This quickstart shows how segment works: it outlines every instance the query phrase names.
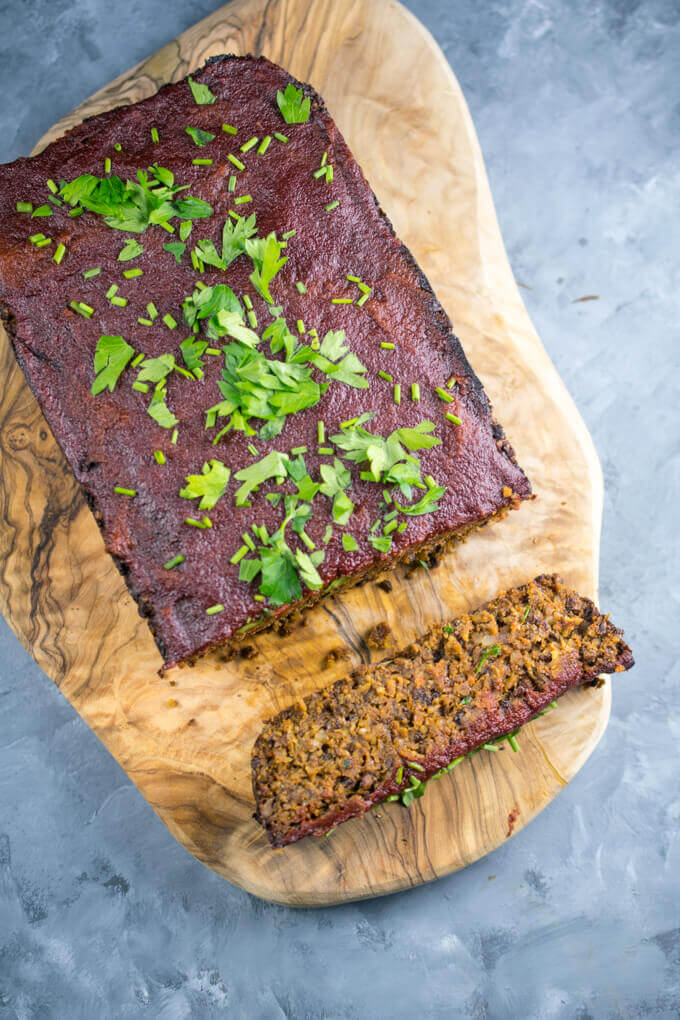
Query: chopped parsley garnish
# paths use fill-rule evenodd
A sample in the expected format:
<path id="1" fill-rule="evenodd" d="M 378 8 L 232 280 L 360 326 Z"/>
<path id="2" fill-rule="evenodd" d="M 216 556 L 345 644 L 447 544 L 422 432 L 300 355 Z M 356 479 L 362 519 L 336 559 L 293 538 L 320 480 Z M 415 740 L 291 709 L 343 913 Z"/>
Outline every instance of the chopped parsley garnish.
<path id="1" fill-rule="evenodd" d="M 249 278 L 257 291 L 267 303 L 274 304 L 269 289 L 269 284 L 289 259 L 285 256 L 280 258 L 283 246 L 276 238 L 275 233 L 271 233 L 265 238 L 250 239 L 245 242 L 245 250 L 253 261 L 254 271 Z"/>
<path id="2" fill-rule="evenodd" d="M 477 668 L 475 672 L 479 674 L 487 660 L 492 657 L 498 657 L 501 653 L 501 647 L 497 644 L 492 644 L 485 649 L 481 657 Z"/>
<path id="3" fill-rule="evenodd" d="M 178 420 L 168 407 L 166 401 L 166 395 L 163 388 L 157 386 L 154 391 L 152 398 L 147 410 L 150 416 L 162 427 L 168 429 L 174 428 L 178 424 Z"/>
<path id="4" fill-rule="evenodd" d="M 176 242 L 170 242 L 163 245 L 164 250 L 170 252 L 175 258 L 177 264 L 181 264 L 181 259 L 186 249 L 186 244 L 181 241 Z"/>
<path id="5" fill-rule="evenodd" d="M 212 207 L 201 199 L 191 196 L 178 197 L 189 186 L 174 186 L 174 174 L 156 164 L 147 170 L 137 170 L 137 181 L 124 181 L 115 175 L 102 178 L 89 174 L 82 175 L 69 182 L 63 182 L 59 193 L 64 200 L 73 206 L 78 204 L 88 210 L 104 217 L 106 224 L 114 229 L 141 234 L 150 225 L 161 225 L 172 232 L 173 228 L 169 222 L 174 216 L 182 220 L 192 220 L 209 217 L 212 213 Z"/>
<path id="6" fill-rule="evenodd" d="M 290 124 L 303 123 L 307 122 L 309 118 L 311 105 L 309 97 L 303 99 L 303 91 L 292 84 L 288 83 L 284 91 L 279 90 L 276 97 L 279 109 L 286 123 Z"/>
<path id="7" fill-rule="evenodd" d="M 118 255 L 118 261 L 123 262 L 131 260 L 142 254 L 144 250 L 143 246 L 134 238 L 128 239 Z"/>
<path id="8" fill-rule="evenodd" d="M 178 493 L 182 498 L 191 499 L 200 498 L 198 510 L 208 510 L 213 508 L 225 492 L 229 481 L 231 472 L 221 461 L 213 459 L 204 463 L 201 474 L 190 475 L 186 476 L 187 485 Z"/>
<path id="9" fill-rule="evenodd" d="M 186 126 L 186 132 L 198 147 L 203 147 L 215 138 L 215 135 L 201 129 L 190 126 Z"/>
<path id="10" fill-rule="evenodd" d="M 94 396 L 108 388 L 112 392 L 117 384 L 118 380 L 135 353 L 134 348 L 125 341 L 122 336 L 101 335 L 99 339 L 94 356 L 94 364 L 95 378 L 92 384 L 91 392 Z"/>
<path id="11" fill-rule="evenodd" d="M 196 82 L 189 76 L 188 81 L 194 100 L 197 105 L 209 105 L 215 103 L 216 98 L 207 85 Z"/>

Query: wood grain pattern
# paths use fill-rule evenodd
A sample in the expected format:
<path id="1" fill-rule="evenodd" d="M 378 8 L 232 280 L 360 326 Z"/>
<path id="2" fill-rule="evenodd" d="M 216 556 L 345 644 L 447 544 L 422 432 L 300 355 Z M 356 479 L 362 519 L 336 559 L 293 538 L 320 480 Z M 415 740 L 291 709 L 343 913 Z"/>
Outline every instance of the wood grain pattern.
<path id="1" fill-rule="evenodd" d="M 125 769 L 177 839 L 204 864 L 259 896 L 289 904 L 324 904 L 385 893 L 434 879 L 479 858 L 508 838 L 510 814 L 518 811 L 515 833 L 549 802 L 583 764 L 603 732 L 609 713 L 610 687 L 568 694 L 558 709 L 524 729 L 520 754 L 478 755 L 438 782 L 408 810 L 392 804 L 340 828 L 328 840 L 310 840 L 274 853 L 253 818 L 248 756 L 263 718 L 342 673 L 343 663 L 322 673 L 319 663 L 330 648 L 347 645 L 352 664 L 371 660 L 363 635 L 380 619 L 389 622 L 398 648 L 427 628 L 543 571 L 557 570 L 583 594 L 596 595 L 602 485 L 599 465 L 587 431 L 527 318 L 505 254 L 473 125 L 456 80 L 433 40 L 412 16 L 392 0 L 235 0 L 96 95 L 54 127 L 41 146 L 91 114 L 148 96 L 166 81 L 179 79 L 214 53 L 263 53 L 319 89 L 397 230 L 421 264 L 448 312 L 539 497 L 502 523 L 474 535 L 436 570 L 394 575 L 391 595 L 370 584 L 330 600 L 289 637 L 257 637 L 258 658 L 227 663 L 216 653 L 190 668 L 159 678 L 160 656 L 100 538 L 99 532 L 2 335 L 0 357 L 5 384 L 0 405 L 0 605 L 16 634 Z"/>

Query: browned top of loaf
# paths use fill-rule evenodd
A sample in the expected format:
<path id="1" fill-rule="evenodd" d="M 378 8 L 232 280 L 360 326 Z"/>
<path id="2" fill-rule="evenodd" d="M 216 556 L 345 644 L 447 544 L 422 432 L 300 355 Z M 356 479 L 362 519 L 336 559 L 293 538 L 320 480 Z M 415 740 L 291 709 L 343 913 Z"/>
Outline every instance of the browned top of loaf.
<path id="1" fill-rule="evenodd" d="M 328 457 L 318 454 L 317 421 L 324 420 L 328 437 L 345 421 L 369 410 L 376 413 L 371 428 L 382 434 L 430 419 L 442 445 L 420 453 L 423 476 L 430 475 L 447 488 L 436 513 L 407 518 L 406 530 L 393 532 L 391 551 L 379 552 L 369 543 L 369 528 L 381 514 L 382 486 L 360 481 L 360 465 L 350 463 L 355 514 L 323 544 L 327 525 L 332 524 L 331 499 L 319 494 L 305 532 L 326 555 L 319 571 L 324 585 L 354 575 L 460 527 L 472 525 L 529 495 L 529 484 L 492 417 L 488 400 L 426 279 L 392 229 L 319 95 L 303 86 L 313 105 L 308 124 L 285 124 L 275 97 L 292 80 L 286 71 L 263 58 L 217 58 L 193 76 L 217 97 L 212 105 L 196 105 L 186 80 L 163 88 L 149 100 L 97 116 L 76 128 L 36 157 L 0 167 L 0 304 L 20 363 L 56 438 L 96 512 L 108 550 L 117 558 L 132 593 L 152 627 L 168 666 L 229 638 L 269 607 L 257 597 L 258 584 L 239 581 L 239 566 L 229 562 L 254 522 L 273 532 L 283 519 L 283 508 L 265 500 L 275 483 L 265 483 L 247 507 L 235 507 L 236 471 L 254 462 L 247 444 L 255 442 L 259 456 L 307 445 L 306 469 L 315 480 Z M 167 381 L 167 404 L 180 421 L 178 443 L 146 413 L 150 397 L 130 388 L 136 372 L 128 367 L 114 391 L 92 396 L 93 354 L 100 334 L 119 335 L 149 357 L 175 352 L 190 330 L 182 324 L 182 303 L 197 281 L 188 253 L 200 238 L 212 239 L 221 251 L 221 230 L 229 210 L 256 214 L 258 233 L 297 231 L 285 251 L 288 261 L 270 287 L 295 335 L 297 319 L 323 337 L 327 331 L 345 329 L 349 346 L 367 368 L 368 391 L 333 382 L 317 405 L 287 417 L 283 433 L 266 441 L 234 431 L 213 445 L 218 427 L 205 429 L 205 410 L 220 400 L 221 357 L 206 357 L 204 379 L 195 383 L 174 372 Z M 16 211 L 16 202 L 47 203 L 47 179 L 70 181 L 85 172 L 103 176 L 107 156 L 119 178 L 136 180 L 137 171 L 157 162 L 214 209 L 211 218 L 196 221 L 180 265 L 162 246 L 179 238 L 154 225 L 139 236 L 145 252 L 131 264 L 117 261 L 126 236 L 90 211 L 72 219 L 64 206 L 44 220 Z M 215 456 L 233 471 L 227 491 L 210 513 L 213 527 L 200 530 L 184 524 L 197 505 L 177 496 L 187 477 Z M 252 263 L 242 255 L 225 272 L 208 265 L 201 279 L 208 285 L 227 283 L 237 295 L 251 294 L 260 329 L 271 321 L 268 307 L 249 283 Z M 251 136 L 263 137 L 284 131 L 288 144 L 273 139 L 264 153 L 239 149 Z M 355 275 L 372 287 L 372 297 L 363 305 L 331 303 L 333 298 L 356 300 L 359 291 L 346 275 Z M 404 389 L 400 406 L 393 401 L 393 386 L 378 376 L 389 360 L 389 371 Z M 331 183 L 313 177 L 326 152 L 335 174 Z M 199 149 L 185 131 L 187 125 L 216 135 Z M 137 323 L 151 300 L 161 313 L 151 326 Z M 81 317 L 68 306 L 73 299 L 95 308 L 91 320 Z M 111 303 L 105 295 L 112 282 L 128 302 L 124 308 Z M 53 245 L 37 249 L 27 238 L 38 231 L 51 236 Z M 448 404 L 434 394 L 453 376 L 457 381 Z M 138 491 L 135 499 L 113 494 L 115 484 Z M 132 264 L 145 275 L 128 281 L 121 274 Z M 307 550 L 296 533 L 287 533 L 290 548 Z M 410 383 L 420 382 L 420 403 L 409 400 Z M 358 548 L 343 548 L 343 530 L 355 538 Z M 59 242 L 67 248 L 60 265 L 52 260 Z M 178 554 L 186 560 L 168 571 L 163 564 Z M 99 276 L 84 280 L 83 269 L 102 267 Z M 162 321 L 168 312 L 180 326 L 172 331 Z M 168 462 L 158 466 L 152 453 L 160 447 Z M 246 166 L 239 172 L 227 158 L 231 152 Z M 253 201 L 234 206 L 233 198 L 250 194 Z M 237 136 L 222 131 L 223 122 L 238 127 Z M 462 419 L 458 427 L 445 418 L 447 410 Z M 226 187 L 232 172 L 238 180 L 235 193 Z M 212 165 L 192 165 L 195 158 L 212 158 Z M 205 614 L 215 603 L 224 605 L 222 613 Z M 295 282 L 304 281 L 308 293 L 299 294 Z M 395 343 L 389 354 L 380 343 Z"/>
<path id="2" fill-rule="evenodd" d="M 253 780 L 259 820 L 265 825 L 272 843 L 278 847 L 310 833 L 322 834 L 347 817 L 358 814 L 409 785 L 411 775 L 421 780 L 476 747 L 521 725 L 570 687 L 632 666 L 632 655 L 618 631 L 591 601 L 566 588 L 557 576 L 542 576 L 493 600 L 486 606 L 443 626 L 437 626 L 394 658 L 362 668 L 284 711 L 268 723 L 256 741 L 253 754 Z M 398 770 L 403 769 L 403 779 L 397 783 Z"/>

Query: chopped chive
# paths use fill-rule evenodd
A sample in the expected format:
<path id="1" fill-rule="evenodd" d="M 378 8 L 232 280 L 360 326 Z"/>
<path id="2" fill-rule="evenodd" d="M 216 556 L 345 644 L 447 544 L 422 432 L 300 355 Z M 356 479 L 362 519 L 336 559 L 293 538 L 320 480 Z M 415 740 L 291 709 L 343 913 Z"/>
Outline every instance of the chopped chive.
<path id="1" fill-rule="evenodd" d="M 391 375 L 381 370 L 378 372 L 378 376 L 386 381 L 390 382 L 394 381 Z"/>
<path id="2" fill-rule="evenodd" d="M 147 326 L 152 326 L 153 324 L 151 320 L 147 318 L 142 317 L 138 317 L 137 322 L 140 324 Z"/>
<path id="3" fill-rule="evenodd" d="M 366 302 L 370 296 L 370 291 L 368 292 L 364 292 L 360 298 L 356 302 L 357 307 L 362 307 Z"/>
<path id="4" fill-rule="evenodd" d="M 135 278 L 143 275 L 143 270 L 140 268 L 132 268 L 123 272 L 123 276 L 128 279 Z"/>
<path id="5" fill-rule="evenodd" d="M 105 297 L 110 300 L 118 291 L 118 285 L 112 284 L 106 292 Z"/>
<path id="6" fill-rule="evenodd" d="M 59 189 L 55 182 L 51 179 L 49 179 L 45 182 L 47 187 L 53 195 L 57 194 Z"/>
<path id="7" fill-rule="evenodd" d="M 459 426 L 462 425 L 461 419 L 457 416 L 451 413 L 447 412 L 445 415 L 446 418 L 454 424 Z"/>
<path id="8" fill-rule="evenodd" d="M 297 233 L 297 229 L 292 229 L 282 234 L 282 238 L 283 240 L 287 240 L 293 237 Z"/>
<path id="9" fill-rule="evenodd" d="M 206 609 L 206 615 L 212 615 L 220 613 L 224 610 L 224 606 L 221 604 L 218 604 L 211 606 Z"/>
<path id="10" fill-rule="evenodd" d="M 256 547 L 253 541 L 248 532 L 244 532 L 242 536 L 243 541 L 248 547 L 251 551 L 255 551 Z"/>
<path id="11" fill-rule="evenodd" d="M 240 196 L 234 199 L 234 204 L 241 204 L 248 203 L 252 201 L 252 195 L 246 195 L 244 196 Z"/>
<path id="12" fill-rule="evenodd" d="M 56 264 L 60 264 L 63 258 L 66 251 L 66 246 L 62 243 L 60 243 L 55 250 L 53 255 L 53 259 Z"/>
<path id="13" fill-rule="evenodd" d="M 326 447 L 320 446 L 317 451 L 319 455 L 329 456 L 334 454 L 334 449 L 330 447 Z"/>
<path id="14" fill-rule="evenodd" d="M 159 465 L 163 465 L 166 463 L 166 459 L 165 455 L 162 450 L 155 450 L 153 455 L 156 461 Z"/>
<path id="15" fill-rule="evenodd" d="M 52 215 L 52 211 L 49 205 L 45 204 L 38 207 L 32 212 L 32 218 L 41 217 L 47 217 Z"/>
<path id="16" fill-rule="evenodd" d="M 395 405 L 399 405 L 401 402 L 401 385 L 397 383 L 394 386 L 394 393 L 393 397 Z"/>
<path id="17" fill-rule="evenodd" d="M 329 212 L 332 211 L 337 208 L 340 204 L 339 200 L 336 200 L 332 202 L 325 206 L 325 210 Z"/>
<path id="18" fill-rule="evenodd" d="M 334 177 L 334 173 L 333 166 L 329 164 L 326 168 L 325 179 L 326 183 L 329 184 L 333 182 Z"/>
<path id="19" fill-rule="evenodd" d="M 517 742 L 514 734 L 509 734 L 507 737 L 508 742 L 510 745 L 513 752 L 519 752 L 519 746 Z"/>
<path id="20" fill-rule="evenodd" d="M 457 380 L 454 376 L 451 376 L 447 382 L 446 385 L 448 389 L 451 389 L 455 385 Z"/>
<path id="21" fill-rule="evenodd" d="M 305 332 L 305 328 L 304 323 L 302 319 L 298 319 L 297 321 L 297 325 L 298 333 L 302 336 Z"/>
<path id="22" fill-rule="evenodd" d="M 417 771 L 421 771 L 420 772 L 424 771 L 424 770 L 423 766 L 416 762 L 410 761 L 406 763 L 412 768 Z"/>
<path id="23" fill-rule="evenodd" d="M 158 310 L 153 302 L 149 302 L 146 307 L 150 317 L 153 321 L 158 315 Z"/>
<path id="24" fill-rule="evenodd" d="M 222 128 L 223 132 L 231 135 L 235 135 L 239 129 L 227 123 L 223 123 Z"/>
<path id="25" fill-rule="evenodd" d="M 159 141 L 159 133 L 156 127 L 152 127 L 151 130 L 151 136 L 153 143 L 157 144 Z"/>
<path id="26" fill-rule="evenodd" d="M 164 563 L 164 569 L 169 570 L 179 565 L 184 562 L 185 558 L 182 554 L 178 554 L 169 560 Z"/>
<path id="27" fill-rule="evenodd" d="M 319 420 L 317 424 L 317 439 L 318 443 L 322 444 L 325 440 L 325 425 L 323 421 Z"/>
<path id="28" fill-rule="evenodd" d="M 279 132 L 275 132 L 274 134 L 274 138 L 279 141 L 283 143 L 287 143 L 289 139 L 288 138 L 288 137 L 283 134 Z"/>
<path id="29" fill-rule="evenodd" d="M 250 139 L 240 146 L 240 152 L 246 153 L 256 145 L 259 139 L 256 135 L 250 138 Z"/>
<path id="30" fill-rule="evenodd" d="M 132 385 L 132 389 L 143 393 L 147 393 L 150 387 L 144 382 L 135 381 Z"/>
<path id="31" fill-rule="evenodd" d="M 136 496 L 137 494 L 136 490 L 127 488 L 120 486 L 115 486 L 113 491 L 117 494 L 132 497 Z"/>
<path id="32" fill-rule="evenodd" d="M 308 447 L 303 445 L 298 447 L 292 448 L 290 452 L 292 456 L 296 456 L 308 453 Z"/>
<path id="33" fill-rule="evenodd" d="M 262 139 L 262 141 L 258 147 L 257 152 L 259 154 L 264 154 L 267 150 L 272 140 L 272 136 L 268 135 Z"/>
<path id="34" fill-rule="evenodd" d="M 301 295 L 307 294 L 307 289 L 305 285 L 302 281 L 296 281 L 296 288 Z"/>
<path id="35" fill-rule="evenodd" d="M 327 162 L 328 155 L 326 150 L 323 154 L 321 161 L 321 165 L 320 163 L 321 168 L 324 168 Z"/>
<path id="36" fill-rule="evenodd" d="M 121 143 L 118 142 L 114 144 L 114 147 L 115 151 L 120 152 L 122 151 L 122 147 Z"/>
<path id="37" fill-rule="evenodd" d="M 252 456 L 258 456 L 259 452 L 252 442 L 250 445 L 249 443 L 247 448 L 249 452 L 250 452 Z"/>
<path id="38" fill-rule="evenodd" d="M 134 368 L 144 360 L 145 356 L 143 353 L 138 353 L 132 361 L 130 367 Z"/>
<path id="39" fill-rule="evenodd" d="M 200 271 L 201 267 L 198 258 L 194 249 L 191 249 L 191 257 L 192 265 L 195 271 Z"/>
<path id="40" fill-rule="evenodd" d="M 251 310 L 253 309 L 253 305 L 252 300 L 248 294 L 243 294 L 243 301 L 246 309 Z"/>
<path id="41" fill-rule="evenodd" d="M 325 177 L 326 173 L 326 167 L 323 166 L 313 172 L 313 177 L 318 180 L 321 176 Z"/>
<path id="42" fill-rule="evenodd" d="M 234 565 L 238 564 L 243 557 L 248 554 L 249 549 L 248 545 L 243 544 L 237 551 L 230 559 L 230 563 Z"/>
<path id="43" fill-rule="evenodd" d="M 209 355 L 216 356 L 220 356 L 222 353 L 222 351 L 216 348 L 215 348 L 209 347 L 211 348 L 207 348 L 205 353 Z"/>
<path id="44" fill-rule="evenodd" d="M 171 443 L 172 445 L 176 445 L 177 444 L 178 436 L 178 430 L 176 427 L 173 431 L 171 439 Z"/>
<path id="45" fill-rule="evenodd" d="M 228 187 L 228 192 L 234 192 L 236 185 L 236 176 L 232 174 L 229 178 Z"/>
<path id="46" fill-rule="evenodd" d="M 398 533 L 403 533 L 406 529 L 408 525 L 408 521 L 403 521 L 403 522 L 399 524 L 398 531 Z"/>
<path id="47" fill-rule="evenodd" d="M 420 400 L 420 388 L 418 383 L 413 383 L 411 386 L 411 397 L 412 401 L 417 402 Z"/>
<path id="48" fill-rule="evenodd" d="M 48 201 L 53 205 L 59 207 L 63 207 L 63 202 L 59 199 L 52 195 L 48 195 Z"/>
<path id="49" fill-rule="evenodd" d="M 353 304 L 353 298 L 332 298 L 330 303 L 337 304 Z"/>
<path id="50" fill-rule="evenodd" d="M 327 544 L 330 540 L 332 536 L 333 530 L 332 525 L 328 524 L 326 528 L 323 539 L 324 544 Z"/>
<path id="51" fill-rule="evenodd" d="M 128 304 L 128 299 L 115 295 L 110 300 L 111 304 L 118 307 L 124 307 Z"/>
<path id="52" fill-rule="evenodd" d="M 37 233 L 29 236 L 29 240 L 33 245 L 45 238 L 45 235 L 41 233 Z"/>
<path id="53" fill-rule="evenodd" d="M 210 520 L 206 518 L 202 520 L 198 520 L 191 518 L 185 518 L 185 524 L 204 530 L 207 528 L 212 526 L 211 522 L 207 523 L 205 522 Z"/>
<path id="54" fill-rule="evenodd" d="M 403 766 L 400 766 L 397 772 L 396 777 L 396 781 L 399 786 L 403 780 Z"/>
<path id="55" fill-rule="evenodd" d="M 32 203 L 29 202 L 20 201 L 16 203 L 16 211 L 23 213 L 31 213 L 33 209 Z"/>
<path id="56" fill-rule="evenodd" d="M 177 322 L 170 313 L 167 313 L 163 316 L 162 320 L 166 326 L 170 329 L 175 329 L 177 326 Z"/>
<path id="57" fill-rule="evenodd" d="M 110 157 L 106 157 L 105 159 L 104 166 L 105 174 L 109 174 L 111 171 L 111 166 L 112 166 Z"/>
<path id="58" fill-rule="evenodd" d="M 425 481 L 429 489 L 436 487 L 436 481 L 432 475 L 425 476 Z"/>
<path id="59" fill-rule="evenodd" d="M 42 248 L 48 246 L 53 242 L 50 238 L 45 238 L 37 242 L 36 243 L 36 248 Z"/>
<path id="60" fill-rule="evenodd" d="M 441 387 L 435 388 L 435 393 L 444 401 L 448 403 L 453 402 L 453 398 L 446 390 Z"/>
<path id="61" fill-rule="evenodd" d="M 247 315 L 248 321 L 252 329 L 256 329 L 258 324 L 257 317 L 255 311 L 251 309 L 252 310 L 248 310 Z"/>
<path id="62" fill-rule="evenodd" d="M 241 171 L 245 169 L 245 166 L 234 154 L 230 153 L 227 156 L 228 160 L 236 167 L 236 169 Z"/>
<path id="63" fill-rule="evenodd" d="M 101 273 L 101 267 L 95 267 L 88 270 L 83 271 L 83 279 L 89 279 L 95 277 Z"/>
<path id="64" fill-rule="evenodd" d="M 392 519 L 384 526 L 383 531 L 384 534 L 387 535 L 391 534 L 398 526 L 399 521 Z"/>
<path id="65" fill-rule="evenodd" d="M 382 494 L 385 501 L 388 505 L 392 503 L 392 496 L 389 490 L 385 488 L 382 490 Z"/>
<path id="66" fill-rule="evenodd" d="M 69 210 L 69 216 L 74 218 L 82 214 L 84 211 L 83 207 L 79 207 L 73 208 Z"/>
<path id="67" fill-rule="evenodd" d="M 80 302 L 75 301 L 71 301 L 69 305 L 72 309 L 84 317 L 89 319 L 92 315 L 94 310 Z"/>
<path id="68" fill-rule="evenodd" d="M 213 164 L 213 158 L 196 158 L 192 159 L 192 164 L 198 166 L 204 166 L 202 165 L 208 166 Z"/>

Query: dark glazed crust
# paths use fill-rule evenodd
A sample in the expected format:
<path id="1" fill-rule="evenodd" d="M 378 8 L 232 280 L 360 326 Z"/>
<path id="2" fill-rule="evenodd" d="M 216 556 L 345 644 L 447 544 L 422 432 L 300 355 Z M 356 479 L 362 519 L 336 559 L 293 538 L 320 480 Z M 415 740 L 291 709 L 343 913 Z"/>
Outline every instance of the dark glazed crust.
<path id="1" fill-rule="evenodd" d="M 233 508 L 234 472 L 252 461 L 245 436 L 234 434 L 215 448 L 203 425 L 203 412 L 174 375 L 168 384 L 168 402 L 181 421 L 181 440 L 169 449 L 166 434 L 147 416 L 145 400 L 124 381 L 110 394 L 90 395 L 93 353 L 100 333 L 120 334 L 150 357 L 175 349 L 185 331 L 139 327 L 137 319 L 149 299 L 180 321 L 182 300 L 193 288 L 195 274 L 162 250 L 166 233 L 155 227 L 143 233 L 142 281 L 122 281 L 117 255 L 125 237 L 89 213 L 70 221 L 59 209 L 47 220 L 33 220 L 15 211 L 16 200 L 44 201 L 44 180 L 100 171 L 106 154 L 113 155 L 115 171 L 125 178 L 156 159 L 216 209 L 212 220 L 195 223 L 192 238 L 215 237 L 230 205 L 223 174 L 227 154 L 251 133 L 271 133 L 283 126 L 273 96 L 291 77 L 264 58 L 213 57 L 193 78 L 208 84 L 219 98 L 213 106 L 195 106 L 185 81 L 164 87 L 147 101 L 101 114 L 71 130 L 37 157 L 0 167 L 0 200 L 4 222 L 0 239 L 0 309 L 19 363 L 58 442 L 83 489 L 110 552 L 151 629 L 167 667 L 190 660 L 213 646 L 239 643 L 241 629 L 261 616 L 256 586 L 243 584 L 229 560 L 253 521 L 273 532 L 280 515 L 259 493 L 250 512 Z M 316 478 L 320 461 L 309 439 L 320 417 L 330 432 L 368 407 L 376 411 L 377 431 L 434 420 L 443 445 L 421 455 L 423 469 L 448 488 L 437 513 L 411 519 L 404 534 L 395 534 L 391 553 L 380 554 L 365 540 L 369 524 L 378 514 L 379 492 L 357 486 L 359 513 L 351 525 L 360 550 L 344 551 L 336 528 L 320 572 L 325 586 L 346 577 L 351 585 L 483 524 L 530 497 L 530 487 L 444 312 L 408 249 L 399 241 L 321 99 L 311 87 L 298 82 L 313 103 L 310 123 L 289 128 L 290 143 L 246 161 L 243 187 L 252 192 L 261 232 L 295 227 L 299 244 L 289 244 L 290 261 L 271 286 L 276 303 L 282 303 L 289 322 L 303 318 L 323 332 L 346 327 L 349 344 L 369 369 L 370 392 L 332 385 L 317 406 L 290 417 L 281 436 L 257 444 L 260 452 L 310 445 L 307 469 Z M 199 534 L 182 523 L 196 506 L 176 497 L 187 475 L 216 455 L 232 469 L 232 484 L 212 512 L 213 531 Z M 393 405 L 391 389 L 378 379 L 380 341 L 388 337 L 398 344 L 391 363 L 402 382 L 421 379 L 422 402 Z M 190 165 L 196 149 L 183 131 L 187 123 L 208 130 L 225 119 L 242 127 L 236 144 L 217 129 L 212 169 Z M 350 269 L 374 285 L 374 295 L 364 310 L 330 304 Z M 334 192 L 342 201 L 336 213 L 324 213 L 323 187 L 310 174 L 326 149 L 335 167 Z M 447 424 L 432 390 L 450 375 L 459 379 L 451 409 L 464 420 L 460 430 Z M 236 260 L 226 274 L 208 268 L 203 279 L 210 284 L 226 282 L 238 293 L 250 290 L 246 260 Z M 52 262 L 50 249 L 35 251 L 25 238 L 47 224 L 55 243 L 63 239 L 68 253 L 59 267 Z M 331 517 L 329 500 L 320 499 L 307 530 L 319 547 Z M 126 309 L 111 308 L 103 294 L 114 280 L 130 302 Z M 73 298 L 86 301 L 97 310 L 92 320 L 83 320 L 65 306 Z M 215 403 L 219 370 L 214 358 L 201 385 Z M 139 498 L 127 502 L 112 494 L 115 483 L 137 489 Z M 180 569 L 164 572 L 162 564 L 180 551 L 187 559 Z M 272 625 L 292 610 L 285 605 L 255 626 Z M 151 457 L 155 447 L 164 448 L 168 463 L 160 470 Z M 101 264 L 101 276 L 83 282 L 82 269 Z M 157 123 L 162 143 L 155 149 L 149 140 L 149 126 Z M 269 321 L 264 303 L 254 297 L 259 321 Z M 218 602 L 226 607 L 220 615 L 206 616 L 205 608 Z M 304 278 L 309 293 L 302 299 L 292 284 Z M 122 141 L 123 153 L 112 152 L 114 139 Z"/>
<path id="2" fill-rule="evenodd" d="M 522 726 L 572 687 L 596 683 L 599 674 L 625 671 L 633 665 L 633 656 L 618 630 L 589 601 L 566 588 L 556 575 L 546 575 L 502 595 L 484 607 L 454 621 L 446 628 L 434 628 L 398 655 L 357 671 L 280 713 L 265 726 L 253 749 L 252 770 L 257 820 L 265 827 L 272 846 L 279 848 L 309 835 L 320 835 L 408 788 L 412 779 L 423 780 L 482 745 Z M 501 649 L 484 660 L 484 649 Z"/>

